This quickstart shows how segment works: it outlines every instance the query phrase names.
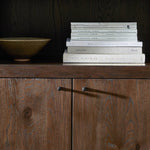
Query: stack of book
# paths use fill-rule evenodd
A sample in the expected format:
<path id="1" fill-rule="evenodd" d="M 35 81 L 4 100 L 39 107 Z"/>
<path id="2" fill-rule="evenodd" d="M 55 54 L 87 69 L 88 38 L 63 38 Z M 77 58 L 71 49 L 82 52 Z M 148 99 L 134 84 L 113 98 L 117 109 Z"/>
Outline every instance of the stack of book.
<path id="1" fill-rule="evenodd" d="M 145 63 L 145 56 L 142 52 L 143 43 L 140 41 L 138 41 L 137 30 L 137 23 L 135 22 L 121 22 L 93 23 L 84 23 L 72 22 L 71 25 L 71 39 L 68 39 L 66 43 L 67 49 L 64 53 L 63 56 L 63 64 L 68 65 L 125 65 L 123 66 L 130 65 L 144 65 Z"/>

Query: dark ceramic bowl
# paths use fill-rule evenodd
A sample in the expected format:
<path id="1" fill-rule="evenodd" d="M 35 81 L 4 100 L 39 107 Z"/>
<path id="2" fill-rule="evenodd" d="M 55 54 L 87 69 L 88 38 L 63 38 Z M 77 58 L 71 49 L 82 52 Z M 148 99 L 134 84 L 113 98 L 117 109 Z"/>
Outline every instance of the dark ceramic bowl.
<path id="1" fill-rule="evenodd" d="M 14 58 L 14 60 L 19 61 L 29 61 L 31 57 L 38 53 L 50 40 L 51 39 L 43 38 L 39 38 L 23 37 L 13 37 L 11 38 L 0 38 L 0 46 L 6 53 Z"/>

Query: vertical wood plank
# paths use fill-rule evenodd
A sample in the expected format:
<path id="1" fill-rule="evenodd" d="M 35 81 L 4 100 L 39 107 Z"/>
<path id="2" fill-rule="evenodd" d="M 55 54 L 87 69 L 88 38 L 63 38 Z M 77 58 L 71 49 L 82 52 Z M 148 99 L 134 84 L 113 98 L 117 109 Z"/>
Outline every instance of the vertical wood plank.
<path id="1" fill-rule="evenodd" d="M 70 150 L 71 144 L 71 93 L 69 92 L 61 92 L 57 91 L 57 86 L 62 86 L 67 88 L 71 88 L 71 84 L 70 80 L 48 79 L 0 79 L 0 149 L 4 150 L 11 150 L 9 149 L 18 150 L 30 150 L 28 149 L 37 150 L 59 150 L 61 149 Z"/>
<path id="2" fill-rule="evenodd" d="M 150 123 L 150 94 L 149 90 L 150 86 L 150 80 L 120 79 L 113 80 L 109 80 L 83 79 L 74 79 L 74 90 L 81 90 L 83 86 L 96 90 L 94 91 L 84 92 L 87 93 L 93 94 L 96 96 L 90 97 L 87 95 L 79 93 L 74 92 L 73 109 L 73 144 L 74 150 L 95 150 L 99 149 L 106 150 L 122 150 L 129 149 L 127 150 L 136 149 L 145 150 L 150 148 L 149 139 L 150 141 L 150 131 L 149 127 Z"/>

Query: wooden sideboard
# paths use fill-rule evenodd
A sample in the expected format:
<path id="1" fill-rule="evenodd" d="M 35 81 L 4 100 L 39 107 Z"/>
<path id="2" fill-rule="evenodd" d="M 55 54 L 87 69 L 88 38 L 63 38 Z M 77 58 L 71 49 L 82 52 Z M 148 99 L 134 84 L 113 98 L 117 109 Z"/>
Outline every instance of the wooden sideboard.
<path id="1" fill-rule="evenodd" d="M 146 150 L 150 149 L 150 127 L 149 129 L 150 121 L 150 65 L 146 63 L 146 66 L 119 67 L 103 66 L 99 67 L 89 66 L 64 66 L 61 64 L 0 64 L 0 149 L 15 150 L 72 150 L 70 149 L 77 150 L 131 150 Z"/>

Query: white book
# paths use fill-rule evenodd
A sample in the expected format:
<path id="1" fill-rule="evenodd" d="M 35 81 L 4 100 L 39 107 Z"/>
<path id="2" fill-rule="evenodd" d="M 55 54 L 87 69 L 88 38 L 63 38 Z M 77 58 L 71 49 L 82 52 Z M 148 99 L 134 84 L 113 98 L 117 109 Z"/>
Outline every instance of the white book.
<path id="1" fill-rule="evenodd" d="M 137 27 L 137 22 L 71 22 L 71 27 L 76 26 L 97 26 L 106 27 L 104 26 L 111 27 L 119 27 L 126 26 Z"/>
<path id="2" fill-rule="evenodd" d="M 102 37 L 98 36 L 100 37 L 94 37 L 86 36 L 84 37 L 71 37 L 71 40 L 74 41 L 88 41 L 86 40 L 91 41 L 135 41 L 136 42 L 138 40 L 137 37 L 110 37 L 100 36 Z"/>
<path id="3" fill-rule="evenodd" d="M 133 41 L 135 42 L 131 41 L 74 41 L 70 40 L 70 41 L 67 40 L 66 44 L 67 48 L 69 46 L 89 46 L 87 47 L 93 46 L 91 47 L 96 46 L 143 46 L 143 43 L 138 41 Z"/>
<path id="4" fill-rule="evenodd" d="M 71 29 L 71 32 L 74 33 L 137 33 L 137 30 L 135 29 L 129 29 L 131 30 L 127 29 L 116 29 L 118 30 L 114 29 L 110 28 L 112 29 L 97 29 L 93 28 L 95 29 Z"/>
<path id="5" fill-rule="evenodd" d="M 112 63 L 129 64 L 131 63 L 132 64 L 136 63 L 139 64 L 145 63 L 145 54 L 137 54 L 139 55 L 132 54 L 128 54 L 124 55 L 126 54 L 121 55 L 115 54 L 73 54 L 65 52 L 64 51 L 63 58 L 63 62 L 66 63 L 106 63 L 104 64 L 110 63 L 108 64 Z"/>
<path id="6" fill-rule="evenodd" d="M 130 46 L 122 47 L 109 47 L 111 46 L 107 47 L 108 46 L 104 47 L 84 47 L 74 46 L 70 46 L 67 48 L 67 52 L 69 53 L 82 54 L 90 53 L 88 54 L 95 54 L 99 53 L 104 54 L 142 54 L 142 47 L 138 46 L 140 47 L 136 46 L 138 47 L 128 47 Z"/>
<path id="7" fill-rule="evenodd" d="M 88 30 L 95 29 L 93 30 L 97 29 L 101 30 L 99 29 L 108 30 L 113 30 L 111 29 L 116 30 L 121 29 L 119 30 L 124 29 L 128 29 L 129 30 L 136 29 L 138 28 L 134 27 L 129 26 L 131 27 L 126 26 L 116 27 L 111 27 L 103 26 L 105 27 L 95 26 L 96 27 L 88 26 L 83 26 L 85 27 L 81 26 L 77 26 L 79 27 L 71 27 L 72 30 L 78 30 L 76 29 L 81 30 Z"/>
<path id="8" fill-rule="evenodd" d="M 119 33 L 108 32 L 104 33 L 106 32 L 98 33 L 94 32 L 96 33 L 82 33 L 78 32 L 80 33 L 71 33 L 71 37 L 87 37 L 85 36 L 92 37 L 101 37 L 99 36 L 108 37 L 137 37 L 137 33 L 132 32 L 134 33 L 131 32 L 131 33 L 126 32 L 128 33 L 123 32 L 125 33 L 121 33 L 117 32 Z"/>
<path id="9" fill-rule="evenodd" d="M 63 63 L 64 66 L 145 66 L 145 64 L 143 63 L 139 64 L 137 63 L 130 64 L 132 63 L 128 64 L 129 63 L 125 64 L 121 64 L 117 63 L 119 64 L 112 63 L 114 64 L 110 63 L 111 64 L 107 63 L 108 64 L 102 63 Z"/>
<path id="10" fill-rule="evenodd" d="M 103 28 L 103 29 L 107 28 L 111 28 L 122 29 L 122 28 L 129 29 L 137 29 L 137 23 L 116 23 L 112 22 L 114 23 L 110 22 L 112 23 L 108 22 L 106 23 L 100 22 L 101 23 L 96 22 L 98 23 L 78 23 L 74 24 L 76 23 L 71 23 L 71 29 L 80 28 Z"/>

